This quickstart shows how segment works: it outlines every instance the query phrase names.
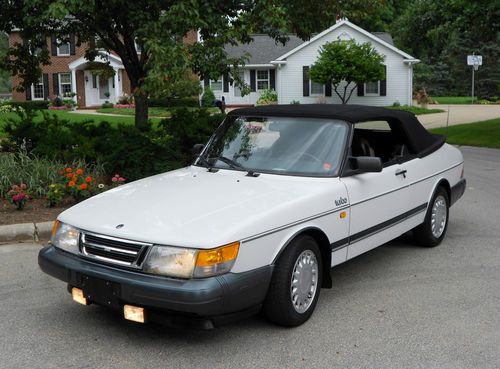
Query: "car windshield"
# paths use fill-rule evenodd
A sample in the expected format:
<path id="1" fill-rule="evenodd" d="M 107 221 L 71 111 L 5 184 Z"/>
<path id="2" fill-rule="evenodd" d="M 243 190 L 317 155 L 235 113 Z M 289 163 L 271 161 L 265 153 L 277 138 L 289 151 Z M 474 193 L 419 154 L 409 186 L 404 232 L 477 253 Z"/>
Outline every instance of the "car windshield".
<path id="1" fill-rule="evenodd" d="M 342 121 L 329 119 L 278 117 L 229 117 L 219 128 L 200 157 L 195 164 L 213 168 L 243 170 L 256 173 L 270 173 L 312 176 L 337 176 L 348 132 L 348 125 Z"/>

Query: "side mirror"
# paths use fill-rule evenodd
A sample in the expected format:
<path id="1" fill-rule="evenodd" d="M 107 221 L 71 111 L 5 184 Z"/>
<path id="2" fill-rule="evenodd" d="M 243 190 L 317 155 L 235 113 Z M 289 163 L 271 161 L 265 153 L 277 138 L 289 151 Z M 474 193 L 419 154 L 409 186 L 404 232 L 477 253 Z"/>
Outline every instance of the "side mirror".
<path id="1" fill-rule="evenodd" d="M 195 144 L 192 149 L 192 153 L 193 157 L 198 157 L 204 149 L 205 145 L 201 144 Z"/>
<path id="2" fill-rule="evenodd" d="M 381 172 L 383 168 L 383 164 L 381 158 L 377 157 L 363 156 L 357 157 L 349 157 L 348 160 L 346 169 L 344 172 L 344 176 L 346 176 L 364 173 L 373 172 Z"/>

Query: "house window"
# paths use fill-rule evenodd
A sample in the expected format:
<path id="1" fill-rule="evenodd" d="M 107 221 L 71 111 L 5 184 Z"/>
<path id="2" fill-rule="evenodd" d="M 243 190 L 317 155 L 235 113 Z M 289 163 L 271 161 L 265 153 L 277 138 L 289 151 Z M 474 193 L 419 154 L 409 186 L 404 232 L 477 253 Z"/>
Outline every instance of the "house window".
<path id="1" fill-rule="evenodd" d="M 379 81 L 375 81 L 377 82 L 366 82 L 365 85 L 365 96 L 368 95 L 377 96 L 380 94 Z"/>
<path id="2" fill-rule="evenodd" d="M 66 96 L 70 94 L 71 94 L 72 90 L 71 78 L 71 74 L 69 73 L 62 73 L 60 74 L 59 75 L 59 90 L 62 96 Z"/>
<path id="3" fill-rule="evenodd" d="M 257 90 L 262 90 L 269 89 L 269 70 L 257 70 Z"/>
<path id="4" fill-rule="evenodd" d="M 324 85 L 313 81 L 311 79 L 310 83 L 310 87 L 311 95 L 324 95 Z"/>
<path id="5" fill-rule="evenodd" d="M 213 92 L 214 91 L 222 91 L 223 86 L 222 77 L 220 77 L 216 80 L 211 80 L 210 82 L 210 86 Z"/>
<path id="6" fill-rule="evenodd" d="M 35 100 L 43 100 L 44 98 L 44 89 L 43 78 L 41 77 L 38 82 L 38 83 L 32 85 L 32 99 Z"/>
<path id="7" fill-rule="evenodd" d="M 57 40 L 57 55 L 60 56 L 69 56 L 70 54 L 70 43 L 68 42 L 62 42 L 61 40 Z"/>

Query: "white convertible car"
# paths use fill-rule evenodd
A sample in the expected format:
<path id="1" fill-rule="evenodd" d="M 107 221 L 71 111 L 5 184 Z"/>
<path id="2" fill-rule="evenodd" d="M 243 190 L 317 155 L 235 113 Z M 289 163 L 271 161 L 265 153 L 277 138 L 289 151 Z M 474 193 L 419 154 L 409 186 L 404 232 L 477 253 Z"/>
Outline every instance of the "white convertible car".
<path id="1" fill-rule="evenodd" d="M 449 209 L 465 191 L 464 160 L 459 150 L 445 143 L 445 138 L 429 134 L 412 114 L 383 108 L 349 105 L 281 105 L 240 109 L 231 111 L 206 146 L 196 144 L 194 164 L 189 167 L 143 179 L 95 196 L 63 212 L 55 224 L 50 245 L 39 252 L 39 264 L 43 271 L 67 283 L 74 300 L 83 304 L 95 303 L 122 311 L 126 319 L 140 322 L 163 321 L 172 324 L 193 324 L 206 329 L 262 310 L 271 321 L 284 326 L 297 326 L 313 314 L 321 289 L 332 287 L 331 268 L 410 231 L 421 246 L 434 247 L 444 239 L 449 219 Z"/>

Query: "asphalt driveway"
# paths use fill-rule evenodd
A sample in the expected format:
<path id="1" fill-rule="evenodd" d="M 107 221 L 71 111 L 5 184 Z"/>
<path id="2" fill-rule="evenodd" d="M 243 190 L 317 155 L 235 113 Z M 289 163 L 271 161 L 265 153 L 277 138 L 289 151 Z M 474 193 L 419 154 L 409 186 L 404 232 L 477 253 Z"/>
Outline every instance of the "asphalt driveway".
<path id="1" fill-rule="evenodd" d="M 334 289 L 323 291 L 316 311 L 311 320 L 301 327 L 290 329 L 276 327 L 257 317 L 208 332 L 172 329 L 154 325 L 142 325 L 124 321 L 120 316 L 96 306 L 83 307 L 72 302 L 64 284 L 44 274 L 38 269 L 36 256 L 40 246 L 31 244 L 0 246 L 0 368 L 332 368 L 426 368 L 500 368 L 500 150 L 462 148 L 465 156 L 468 187 L 463 199 L 452 208 L 448 233 L 443 243 L 435 249 L 424 249 L 414 246 L 405 238 L 392 242 L 333 269 Z"/>

